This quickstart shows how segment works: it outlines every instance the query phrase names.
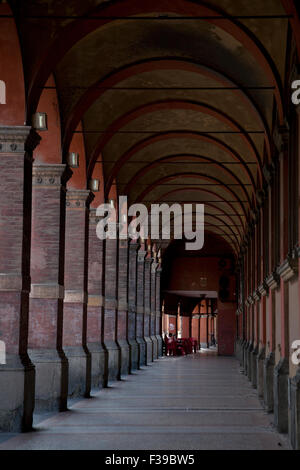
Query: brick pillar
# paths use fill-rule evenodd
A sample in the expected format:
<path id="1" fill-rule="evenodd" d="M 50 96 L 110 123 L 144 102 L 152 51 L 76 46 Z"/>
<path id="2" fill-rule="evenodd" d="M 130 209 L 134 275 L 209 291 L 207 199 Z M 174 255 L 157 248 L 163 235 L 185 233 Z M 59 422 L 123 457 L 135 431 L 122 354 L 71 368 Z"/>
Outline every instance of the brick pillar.
<path id="1" fill-rule="evenodd" d="M 99 388 L 106 385 L 105 379 L 105 375 L 107 356 L 102 340 L 102 331 L 104 310 L 103 305 L 103 241 L 98 238 L 96 232 L 96 227 L 99 219 L 96 215 L 96 208 L 90 208 L 89 211 L 88 270 L 88 292 L 87 315 L 87 346 L 91 356 L 91 386 L 94 388 Z"/>
<path id="2" fill-rule="evenodd" d="M 153 343 L 153 360 L 157 359 L 158 357 L 158 342 L 156 336 L 156 272 L 158 265 L 156 261 L 156 257 L 154 257 L 151 267 L 151 294 L 150 307 L 151 311 L 150 318 L 150 337 Z"/>
<path id="3" fill-rule="evenodd" d="M 146 361 L 147 365 L 153 361 L 153 345 L 152 341 L 150 337 L 151 336 L 150 327 L 150 323 L 151 315 L 150 317 L 151 309 L 151 269 L 152 261 L 151 252 L 148 245 L 148 250 L 147 255 L 145 259 L 144 284 L 144 338 L 146 346 Z"/>
<path id="4" fill-rule="evenodd" d="M 128 267 L 128 240 L 124 239 L 119 239 L 119 246 L 118 269 L 118 306 L 117 329 L 118 344 L 121 351 L 121 375 L 126 375 L 131 372 L 130 349 L 128 338 Z"/>
<path id="5" fill-rule="evenodd" d="M 274 422 L 279 432 L 288 432 L 289 422 L 288 424 L 289 402 L 289 356 L 290 352 L 289 337 L 289 285 L 287 281 L 290 277 L 290 265 L 289 261 L 286 257 L 288 253 L 288 161 L 286 136 L 283 136 L 281 152 L 279 158 L 279 171 L 280 183 L 279 187 L 280 201 L 280 265 L 277 269 L 277 273 L 280 277 L 280 308 L 281 312 L 280 337 L 280 359 L 274 369 Z"/>
<path id="6" fill-rule="evenodd" d="M 158 347 L 158 357 L 162 356 L 163 353 L 162 348 L 163 344 L 162 333 L 162 322 L 161 301 L 161 273 L 162 269 L 160 264 L 159 264 L 156 271 L 156 336 Z"/>
<path id="7" fill-rule="evenodd" d="M 29 355 L 36 368 L 36 387 L 35 406 L 36 410 L 65 410 L 67 406 L 68 380 L 68 364 L 62 346 L 63 320 L 64 274 L 64 241 L 65 219 L 65 184 L 71 173 L 63 164 L 37 164 L 33 166 L 32 195 L 32 225 L 31 248 L 31 281 L 28 348 Z"/>
<path id="8" fill-rule="evenodd" d="M 266 357 L 264 363 L 264 404 L 265 408 L 268 412 L 272 412 L 274 407 L 274 378 L 275 356 L 276 343 L 275 336 L 276 325 L 275 304 L 275 291 L 278 287 L 278 277 L 275 271 L 274 248 L 275 243 L 274 236 L 274 227 L 275 223 L 274 212 L 274 206 L 275 190 L 272 184 L 272 174 L 271 172 L 268 179 L 269 184 L 268 189 L 268 224 L 269 238 L 268 236 L 269 245 L 268 249 L 269 265 L 270 274 L 266 277 L 266 284 L 268 288 L 266 304 L 268 308 L 268 335 L 266 347 Z"/>
<path id="9" fill-rule="evenodd" d="M 128 340 L 130 345 L 131 351 L 131 370 L 138 369 L 139 365 L 139 351 L 138 344 L 136 340 L 136 305 L 137 283 L 137 252 L 139 245 L 135 240 L 131 240 L 129 247 L 129 259 L 128 282 Z"/>
<path id="10" fill-rule="evenodd" d="M 108 368 L 106 372 L 107 376 L 107 381 L 116 380 L 120 380 L 120 368 L 121 362 L 120 353 L 120 349 L 117 343 L 117 303 L 118 275 L 118 239 L 105 239 L 105 254 L 104 277 L 105 294 L 104 307 L 104 343 L 108 356 Z"/>
<path id="11" fill-rule="evenodd" d="M 5 364 L 0 364 L 0 431 L 18 431 L 31 429 L 34 404 L 35 370 L 27 354 L 28 320 L 30 282 L 30 248 L 32 152 L 39 140 L 36 134 L 27 127 L 20 126 L 16 127 L 0 127 L 0 180 L 1 188 L 0 211 L 1 216 L 0 221 L 0 341 L 4 342 L 6 351 Z"/>
<path id="12" fill-rule="evenodd" d="M 144 248 L 144 244 L 143 243 L 138 252 L 137 265 L 137 320 L 136 322 L 137 326 L 137 330 L 136 334 L 137 338 L 137 342 L 139 346 L 139 366 L 146 365 L 146 343 L 144 337 L 144 289 L 145 267 L 145 257 L 147 253 Z"/>
<path id="13" fill-rule="evenodd" d="M 81 396 L 89 396 L 91 385 L 91 357 L 86 344 L 87 312 L 87 287 L 88 239 L 88 206 L 92 198 L 92 193 L 87 190 L 68 190 L 66 198 L 66 220 L 65 243 L 65 285 L 64 308 L 63 337 L 63 348 L 68 359 L 69 363 L 69 388 L 68 393 L 70 397 Z"/>

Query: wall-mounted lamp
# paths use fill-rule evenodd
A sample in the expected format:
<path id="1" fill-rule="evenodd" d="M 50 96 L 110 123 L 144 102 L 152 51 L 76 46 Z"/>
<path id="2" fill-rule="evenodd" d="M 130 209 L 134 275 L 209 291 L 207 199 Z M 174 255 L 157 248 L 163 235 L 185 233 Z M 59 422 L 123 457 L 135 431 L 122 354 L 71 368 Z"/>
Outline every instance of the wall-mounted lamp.
<path id="1" fill-rule="evenodd" d="M 115 200 L 111 199 L 110 198 L 109 203 L 112 209 L 113 207 L 114 209 L 114 201 Z"/>
<path id="2" fill-rule="evenodd" d="M 98 179 L 93 178 L 89 180 L 89 189 L 94 192 L 100 191 L 99 190 L 100 184 L 100 180 Z"/>
<path id="3" fill-rule="evenodd" d="M 78 168 L 79 166 L 79 154 L 75 152 L 69 152 L 68 154 L 67 161 L 68 165 L 72 168 Z"/>
<path id="4" fill-rule="evenodd" d="M 47 123 L 47 115 L 46 113 L 38 112 L 32 115 L 32 127 L 36 130 L 42 131 L 46 131 L 48 130 Z"/>

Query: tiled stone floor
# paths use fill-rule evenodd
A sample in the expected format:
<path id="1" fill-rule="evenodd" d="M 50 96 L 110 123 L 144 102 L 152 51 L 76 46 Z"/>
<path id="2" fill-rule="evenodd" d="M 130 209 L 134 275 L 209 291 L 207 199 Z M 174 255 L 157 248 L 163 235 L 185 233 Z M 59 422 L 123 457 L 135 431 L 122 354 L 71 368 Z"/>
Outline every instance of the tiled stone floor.
<path id="1" fill-rule="evenodd" d="M 70 407 L 69 411 L 38 419 L 34 432 L 23 434 L 0 434 L 0 450 L 9 449 L 39 449 L 62 450 L 66 449 L 105 450 L 163 450 L 242 449 L 289 449 L 286 437 L 277 433 L 272 425 L 272 416 L 265 413 L 260 404 L 255 391 L 245 376 L 240 373 L 238 361 L 231 357 L 218 357 L 204 352 L 184 357 L 163 358 L 107 388 L 93 394 L 93 398 L 79 400 Z"/>

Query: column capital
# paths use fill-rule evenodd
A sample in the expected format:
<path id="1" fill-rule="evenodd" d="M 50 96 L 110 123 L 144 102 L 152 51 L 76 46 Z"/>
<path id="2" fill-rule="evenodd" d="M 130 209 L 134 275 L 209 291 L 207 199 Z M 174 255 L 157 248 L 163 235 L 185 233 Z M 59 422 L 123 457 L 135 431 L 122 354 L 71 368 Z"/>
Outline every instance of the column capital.
<path id="1" fill-rule="evenodd" d="M 72 190 L 67 190 L 66 197 L 66 204 L 67 208 L 71 209 L 75 209 L 86 208 L 90 203 L 93 199 L 94 197 L 93 193 L 89 190 L 78 190 L 70 189 Z"/>
<path id="2" fill-rule="evenodd" d="M 32 152 L 36 148 L 39 143 L 41 139 L 38 133 L 29 126 L 0 126 L 0 154 L 5 153 L 24 154 L 24 152 Z"/>
<path id="3" fill-rule="evenodd" d="M 52 188 L 60 186 L 65 183 L 70 177 L 72 173 L 70 169 L 68 168 L 66 164 L 40 164 L 34 163 L 32 171 L 33 182 L 33 186 L 48 187 Z"/>

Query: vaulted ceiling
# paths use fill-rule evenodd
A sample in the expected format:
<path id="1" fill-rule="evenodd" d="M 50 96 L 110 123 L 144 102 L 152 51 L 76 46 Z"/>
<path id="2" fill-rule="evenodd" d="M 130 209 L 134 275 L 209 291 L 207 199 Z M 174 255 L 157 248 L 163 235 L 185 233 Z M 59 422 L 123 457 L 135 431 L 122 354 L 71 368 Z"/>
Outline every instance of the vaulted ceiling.
<path id="1" fill-rule="evenodd" d="M 10 1 L 17 20 L 23 51 L 29 115 L 35 110 L 40 96 L 50 74 L 54 74 L 61 111 L 63 148 L 66 153 L 77 126 L 82 121 L 89 176 L 95 165 L 102 161 L 106 196 L 112 184 L 117 184 L 118 194 L 127 194 L 131 202 L 205 202 L 205 219 L 207 231 L 220 235 L 237 253 L 249 216 L 250 209 L 254 207 L 256 190 L 262 186 L 262 167 L 271 159 L 274 113 L 279 124 L 283 124 L 284 112 L 283 89 L 286 78 L 286 56 L 288 46 L 288 13 L 281 0 L 220 0 L 210 1 L 160 0 L 86 1 L 30 0 L 24 2 Z"/>

